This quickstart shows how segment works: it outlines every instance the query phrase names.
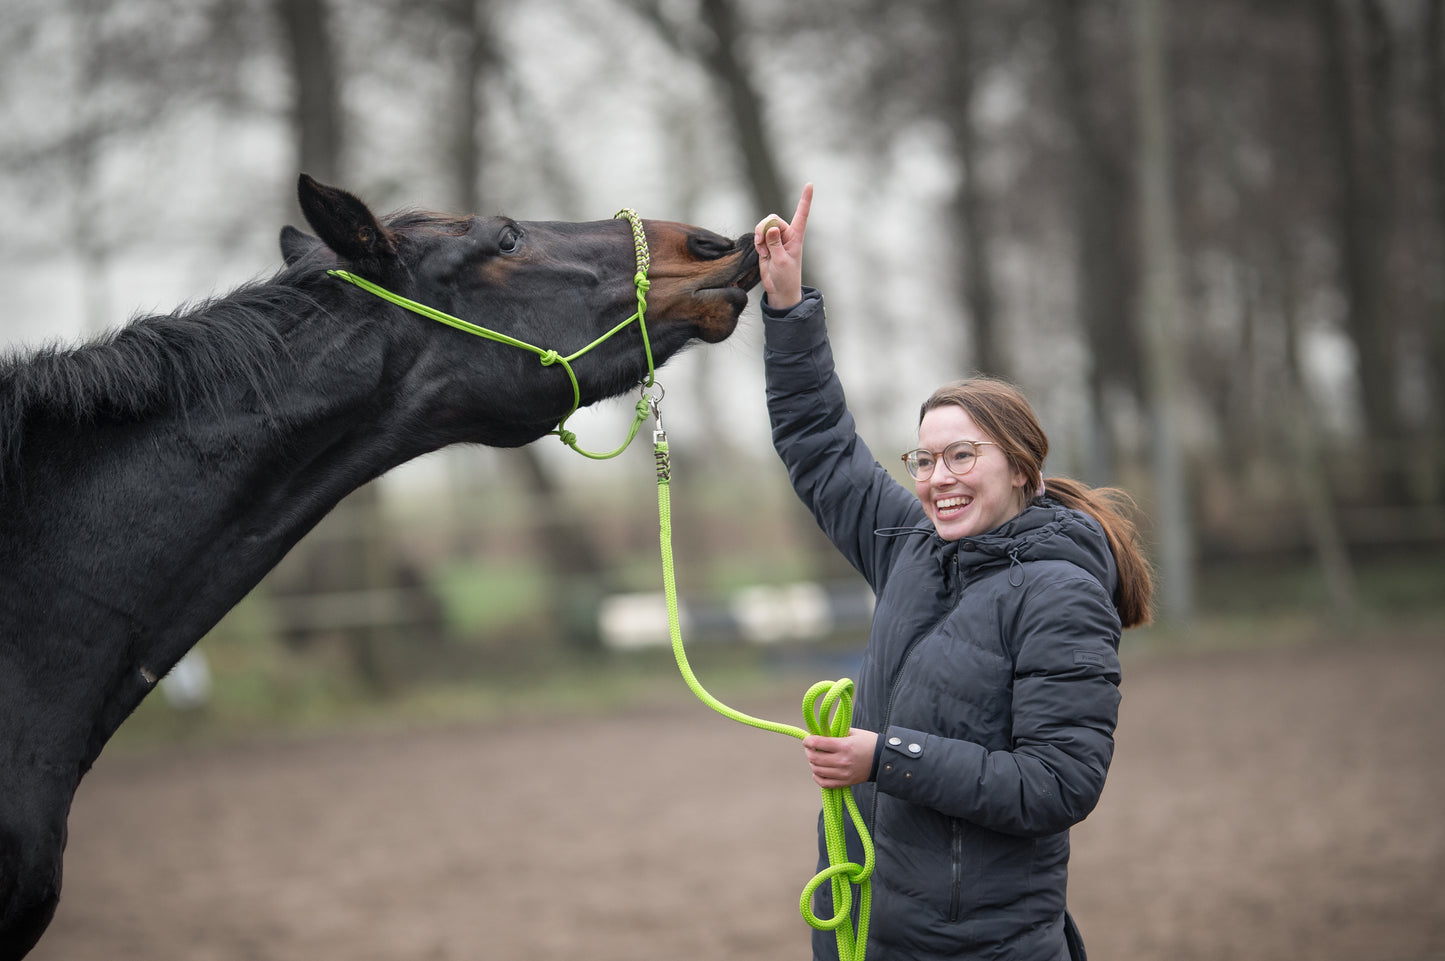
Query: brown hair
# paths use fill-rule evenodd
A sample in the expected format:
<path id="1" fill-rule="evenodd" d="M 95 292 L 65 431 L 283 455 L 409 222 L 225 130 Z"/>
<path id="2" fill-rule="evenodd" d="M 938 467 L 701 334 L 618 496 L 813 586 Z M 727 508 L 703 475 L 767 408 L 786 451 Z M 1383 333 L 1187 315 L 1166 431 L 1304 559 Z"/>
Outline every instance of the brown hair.
<path id="1" fill-rule="evenodd" d="M 1042 468 L 1050 444 L 1022 390 L 1007 382 L 991 377 L 978 377 L 944 385 L 925 401 L 920 410 L 920 422 L 929 411 L 949 404 L 962 408 L 974 423 L 1000 446 L 1012 468 L 1026 476 L 1024 491 L 1026 502 L 1046 491 L 1047 495 L 1067 507 L 1083 511 L 1093 517 L 1103 529 L 1118 568 L 1120 585 L 1117 606 L 1124 628 L 1150 623 L 1153 586 L 1152 569 L 1141 547 L 1137 527 L 1124 511 L 1134 509 L 1134 501 L 1119 488 L 1093 488 L 1069 478 L 1042 476 Z"/>

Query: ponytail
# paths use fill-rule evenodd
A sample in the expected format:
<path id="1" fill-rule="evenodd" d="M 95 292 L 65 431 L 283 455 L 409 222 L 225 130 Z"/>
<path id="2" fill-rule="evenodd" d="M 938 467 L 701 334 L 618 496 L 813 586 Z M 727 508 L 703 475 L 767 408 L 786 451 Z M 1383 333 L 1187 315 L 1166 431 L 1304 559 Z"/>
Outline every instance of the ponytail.
<path id="1" fill-rule="evenodd" d="M 1118 569 L 1119 583 L 1117 606 L 1123 628 L 1150 624 L 1152 614 L 1153 576 L 1151 566 L 1142 548 L 1136 525 L 1124 511 L 1135 508 L 1134 500 L 1123 490 L 1116 488 L 1093 488 L 1069 478 L 1049 477 L 1041 482 L 1048 496 L 1066 507 L 1081 511 L 1093 517 L 1103 529 Z"/>

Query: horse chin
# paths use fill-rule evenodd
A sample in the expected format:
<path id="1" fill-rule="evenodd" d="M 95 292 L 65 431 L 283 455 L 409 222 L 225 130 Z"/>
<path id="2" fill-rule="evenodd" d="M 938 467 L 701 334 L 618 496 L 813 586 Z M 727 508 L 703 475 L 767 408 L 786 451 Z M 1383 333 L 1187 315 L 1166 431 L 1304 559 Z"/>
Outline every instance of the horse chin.
<path id="1" fill-rule="evenodd" d="M 734 332 L 749 301 L 747 289 L 736 286 L 698 290 L 694 296 L 695 307 L 689 319 L 695 337 L 705 343 L 714 344 L 723 341 Z"/>

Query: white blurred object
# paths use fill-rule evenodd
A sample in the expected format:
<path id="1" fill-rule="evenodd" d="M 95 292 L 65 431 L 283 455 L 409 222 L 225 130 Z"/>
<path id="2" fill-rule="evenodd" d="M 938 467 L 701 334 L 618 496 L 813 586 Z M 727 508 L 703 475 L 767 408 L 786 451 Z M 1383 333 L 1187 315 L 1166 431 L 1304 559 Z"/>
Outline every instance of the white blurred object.
<path id="1" fill-rule="evenodd" d="M 199 650 L 192 648 L 160 682 L 161 692 L 167 703 L 174 709 L 180 711 L 196 710 L 208 704 L 212 688 L 211 675 L 206 657 Z"/>
<path id="2" fill-rule="evenodd" d="M 740 591 L 733 602 L 732 609 L 745 639 L 755 643 L 773 643 L 786 640 L 813 640 L 824 636 L 833 628 L 833 618 L 827 592 L 817 583 L 802 582 L 779 586 L 754 586 Z"/>
<path id="3" fill-rule="evenodd" d="M 626 650 L 654 646 L 664 646 L 670 643 L 670 629 L 665 595 L 661 591 L 612 595 L 603 600 L 599 613 L 599 624 L 603 641 L 609 648 Z M 686 633 L 688 621 L 687 613 L 679 601 L 679 621 Z"/>

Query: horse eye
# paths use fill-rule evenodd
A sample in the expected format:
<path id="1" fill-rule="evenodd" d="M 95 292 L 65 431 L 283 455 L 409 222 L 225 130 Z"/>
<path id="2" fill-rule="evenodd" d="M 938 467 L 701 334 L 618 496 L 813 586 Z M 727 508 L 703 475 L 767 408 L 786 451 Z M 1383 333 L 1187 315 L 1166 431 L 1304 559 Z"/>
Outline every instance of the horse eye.
<path id="1" fill-rule="evenodd" d="M 504 253 L 513 253 L 519 248 L 521 239 L 521 230 L 514 225 L 507 225 L 502 230 L 497 240 L 498 249 Z"/>

